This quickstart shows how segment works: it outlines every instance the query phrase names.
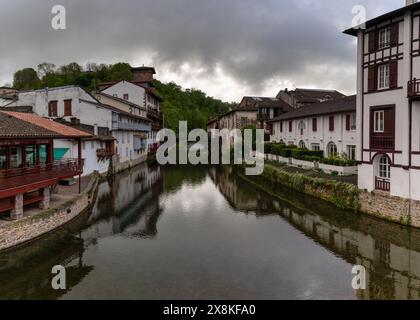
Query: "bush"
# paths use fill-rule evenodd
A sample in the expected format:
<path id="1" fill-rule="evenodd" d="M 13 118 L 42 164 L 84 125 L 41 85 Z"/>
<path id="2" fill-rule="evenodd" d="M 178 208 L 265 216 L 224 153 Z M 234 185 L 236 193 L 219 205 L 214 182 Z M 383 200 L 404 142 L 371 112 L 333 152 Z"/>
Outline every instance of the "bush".
<path id="1" fill-rule="evenodd" d="M 330 158 L 326 159 L 321 159 L 321 161 L 320 162 L 324 164 L 330 165 L 343 167 L 356 166 L 357 162 L 352 160 L 348 160 L 337 158 Z"/>
<path id="2" fill-rule="evenodd" d="M 292 149 L 288 148 L 282 148 L 284 149 L 280 149 L 280 154 L 278 154 L 282 157 L 289 158 L 292 156 Z"/>
<path id="3" fill-rule="evenodd" d="M 319 161 L 323 156 L 323 151 L 319 151 L 304 149 L 293 149 L 292 152 L 292 158 L 299 160 L 312 161 Z"/>

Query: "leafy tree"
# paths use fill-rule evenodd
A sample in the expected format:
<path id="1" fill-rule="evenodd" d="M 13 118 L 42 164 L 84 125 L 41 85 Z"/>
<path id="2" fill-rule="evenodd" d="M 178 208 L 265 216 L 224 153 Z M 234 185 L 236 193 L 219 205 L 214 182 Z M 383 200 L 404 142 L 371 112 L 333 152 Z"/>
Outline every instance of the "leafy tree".
<path id="1" fill-rule="evenodd" d="M 36 71 L 32 68 L 26 68 L 15 72 L 13 79 L 13 87 L 19 90 L 30 89 L 35 89 L 40 87 L 41 83 Z"/>

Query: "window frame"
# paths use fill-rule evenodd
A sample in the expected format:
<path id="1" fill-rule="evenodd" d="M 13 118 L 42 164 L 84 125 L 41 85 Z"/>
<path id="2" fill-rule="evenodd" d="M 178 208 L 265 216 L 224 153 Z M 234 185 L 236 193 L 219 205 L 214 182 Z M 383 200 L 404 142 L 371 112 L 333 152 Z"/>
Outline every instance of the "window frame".
<path id="1" fill-rule="evenodd" d="M 373 132 L 376 133 L 384 133 L 385 131 L 385 110 L 374 110 L 373 113 Z M 377 115 L 381 115 L 381 117 L 377 117 Z"/>
<path id="2" fill-rule="evenodd" d="M 388 156 L 384 155 L 379 159 L 378 166 L 378 177 L 382 179 L 385 179 L 390 180 L 391 178 L 391 162 Z"/>
<path id="3" fill-rule="evenodd" d="M 378 82 L 377 84 L 378 90 L 383 90 L 390 89 L 390 82 L 391 78 L 390 73 L 390 63 L 385 63 L 387 64 L 382 64 L 378 66 L 378 72 L 377 70 L 378 76 Z"/>
<path id="4" fill-rule="evenodd" d="M 380 29 L 378 32 L 378 49 L 380 50 L 388 48 L 392 47 L 391 46 L 391 27 L 385 27 L 387 28 Z"/>

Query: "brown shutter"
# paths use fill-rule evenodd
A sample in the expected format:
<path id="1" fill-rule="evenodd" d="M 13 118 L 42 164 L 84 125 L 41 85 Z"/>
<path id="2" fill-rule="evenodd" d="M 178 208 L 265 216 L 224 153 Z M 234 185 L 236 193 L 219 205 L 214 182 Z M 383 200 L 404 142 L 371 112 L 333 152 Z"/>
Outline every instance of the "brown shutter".
<path id="1" fill-rule="evenodd" d="M 292 130 L 293 128 L 293 122 L 291 121 L 289 121 L 289 132 L 290 132 L 294 131 Z"/>
<path id="2" fill-rule="evenodd" d="M 334 116 L 330 116 L 329 119 L 329 131 L 334 131 Z"/>
<path id="3" fill-rule="evenodd" d="M 396 23 L 391 26 L 391 37 L 390 41 L 391 43 L 391 47 L 397 46 L 399 43 L 399 23 Z"/>
<path id="4" fill-rule="evenodd" d="M 385 133 L 394 135 L 393 134 L 395 133 L 395 117 L 394 108 L 389 108 L 384 110 L 384 129 Z"/>
<path id="5" fill-rule="evenodd" d="M 397 60 L 390 62 L 390 88 L 393 89 L 397 88 L 398 86 L 398 62 Z"/>
<path id="6" fill-rule="evenodd" d="M 72 114 L 72 100 L 65 100 L 64 103 L 64 116 L 71 116 Z"/>
<path id="7" fill-rule="evenodd" d="M 375 30 L 370 32 L 369 33 L 369 53 L 374 52 L 377 50 L 377 31 Z"/>
<path id="8" fill-rule="evenodd" d="M 280 132 L 283 132 L 283 121 L 280 121 Z"/>
<path id="9" fill-rule="evenodd" d="M 350 116 L 348 113 L 346 116 L 346 131 L 350 131 L 351 127 L 350 129 Z"/>
<path id="10" fill-rule="evenodd" d="M 312 124 L 313 132 L 316 132 L 317 130 L 317 118 L 313 118 L 312 120 Z"/>
<path id="11" fill-rule="evenodd" d="M 377 68 L 374 64 L 373 66 L 369 66 L 368 73 L 368 90 L 369 92 L 376 91 L 377 89 Z"/>

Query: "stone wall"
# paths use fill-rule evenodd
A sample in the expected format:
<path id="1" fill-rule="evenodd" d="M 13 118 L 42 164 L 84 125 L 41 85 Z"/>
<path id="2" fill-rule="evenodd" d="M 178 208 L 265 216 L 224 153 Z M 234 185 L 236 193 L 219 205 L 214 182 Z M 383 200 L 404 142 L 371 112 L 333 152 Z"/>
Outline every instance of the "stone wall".
<path id="1" fill-rule="evenodd" d="M 147 158 L 147 155 L 143 155 L 137 159 L 114 164 L 112 174 L 117 174 L 124 171 L 134 167 L 140 164 L 145 162 Z"/>
<path id="2" fill-rule="evenodd" d="M 361 191 L 359 194 L 359 204 L 361 212 L 381 218 L 402 224 L 416 227 L 420 227 L 420 201 L 413 200 L 392 196 L 389 193 L 381 191 L 372 191 L 374 192 Z"/>
<path id="3" fill-rule="evenodd" d="M 93 173 L 91 180 L 84 191 L 71 200 L 55 208 L 43 211 L 36 215 L 23 218 L 19 220 L 8 223 L 0 227 L 0 251 L 32 241 L 62 226 L 76 218 L 80 214 L 93 205 L 98 185 L 99 178 L 98 174 Z"/>

